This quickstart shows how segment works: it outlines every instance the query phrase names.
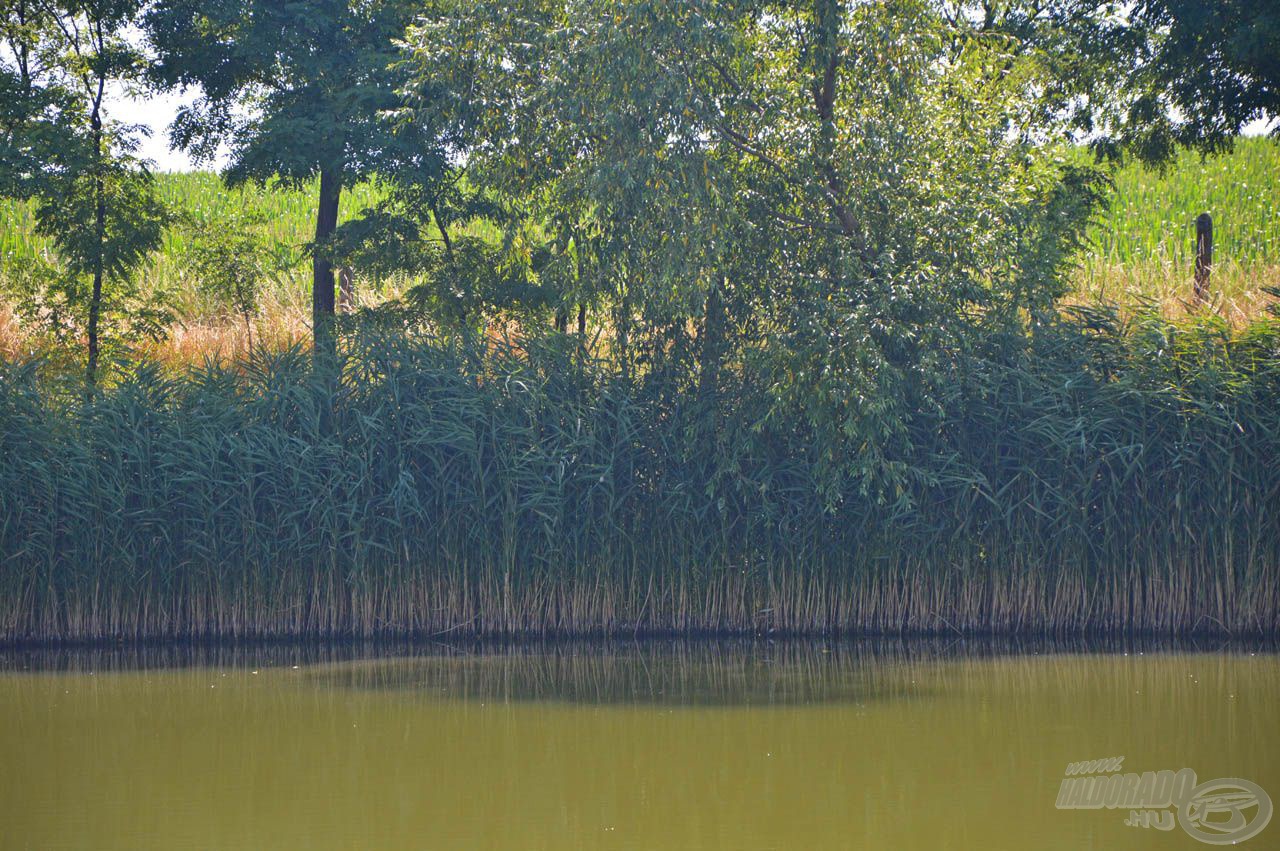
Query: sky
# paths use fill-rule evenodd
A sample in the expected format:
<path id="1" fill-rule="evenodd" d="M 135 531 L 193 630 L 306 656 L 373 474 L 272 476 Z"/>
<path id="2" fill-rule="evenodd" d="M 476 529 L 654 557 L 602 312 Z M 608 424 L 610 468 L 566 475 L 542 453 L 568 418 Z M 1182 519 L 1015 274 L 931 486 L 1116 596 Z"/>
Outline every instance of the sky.
<path id="1" fill-rule="evenodd" d="M 151 162 L 158 171 L 218 170 L 225 164 L 226 156 L 224 151 L 211 163 L 196 164 L 183 152 L 169 149 L 168 128 L 180 108 L 194 99 L 194 93 L 182 94 L 175 92 L 150 93 L 140 96 L 131 96 L 120 89 L 109 94 L 106 105 L 107 114 L 113 121 L 146 126 L 150 132 L 148 136 L 139 137 L 138 155 Z"/>

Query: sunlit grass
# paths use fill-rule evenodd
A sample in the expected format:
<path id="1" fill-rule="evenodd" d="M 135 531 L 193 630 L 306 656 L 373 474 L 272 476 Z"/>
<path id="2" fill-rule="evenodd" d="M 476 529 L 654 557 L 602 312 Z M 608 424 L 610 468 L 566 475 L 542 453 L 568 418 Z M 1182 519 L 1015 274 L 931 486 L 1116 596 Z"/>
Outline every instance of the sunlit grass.
<path id="1" fill-rule="evenodd" d="M 1176 319 L 1208 310 L 1222 317 L 1236 327 L 1241 327 L 1264 316 L 1268 308 L 1275 305 L 1276 299 L 1263 288 L 1280 286 L 1280 262 L 1237 263 L 1229 259 L 1215 263 L 1211 277 L 1208 305 L 1198 304 L 1193 296 L 1191 265 L 1183 268 L 1170 262 L 1158 261 L 1109 265 L 1095 260 L 1083 264 L 1076 280 L 1076 289 L 1067 299 L 1070 304 L 1114 304 L 1129 312 L 1152 309 L 1169 318 Z"/>
<path id="2" fill-rule="evenodd" d="M 314 239 L 315 187 L 297 188 L 249 185 L 228 191 L 216 174 L 205 172 L 186 173 L 159 173 L 156 178 L 159 195 L 178 216 L 177 224 L 166 231 L 161 248 L 150 257 L 139 273 L 147 291 L 163 290 L 172 293 L 178 305 L 186 314 L 216 314 L 219 308 L 198 295 L 190 274 L 192 244 L 203 228 L 214 226 L 230 212 L 252 212 L 259 221 L 253 226 L 270 249 L 280 270 L 267 290 L 276 301 L 309 305 L 310 267 L 306 246 Z M 35 233 L 34 204 L 0 198 L 0 258 L 7 260 L 34 256 L 53 251 L 49 240 Z M 381 198 L 381 191 L 376 185 L 365 183 L 345 190 L 340 208 L 340 221 L 348 220 Z"/>
<path id="3" fill-rule="evenodd" d="M 1215 255 L 1217 261 L 1241 267 L 1280 263 L 1280 141 L 1268 138 L 1240 139 L 1231 153 L 1203 161 L 1195 152 L 1182 152 L 1165 173 L 1129 163 L 1115 175 L 1116 191 L 1110 207 L 1092 231 L 1089 262 L 1102 268 L 1149 264 L 1166 265 L 1189 278 L 1195 252 L 1194 217 L 1205 211 L 1214 217 Z"/>
<path id="4" fill-rule="evenodd" d="M 1214 264 L 1210 285 L 1210 309 L 1238 327 L 1259 317 L 1275 300 L 1264 288 L 1280 286 L 1280 142 L 1269 138 L 1241 139 L 1231 153 L 1204 161 L 1194 152 L 1183 152 L 1164 173 L 1131 163 L 1115 174 L 1116 189 L 1109 208 L 1090 232 L 1090 248 L 1080 259 L 1072 303 L 1114 303 L 1125 309 L 1153 307 L 1173 319 L 1201 309 L 1192 299 L 1195 246 L 1194 218 L 1208 211 L 1214 220 Z"/>
<path id="5" fill-rule="evenodd" d="M 1166 317 L 1177 318 L 1202 309 L 1191 301 L 1195 216 L 1206 211 L 1214 215 L 1215 253 L 1210 309 L 1238 327 L 1258 318 L 1275 300 L 1263 290 L 1280 282 L 1280 142 L 1266 138 L 1241 139 L 1233 152 L 1204 162 L 1195 153 L 1185 152 L 1164 173 L 1132 163 L 1117 171 L 1111 205 L 1091 231 L 1089 249 L 1079 258 L 1071 304 L 1115 303 L 1127 311 L 1154 306 Z M 310 270 L 305 247 L 313 237 L 315 188 L 249 187 L 228 191 L 212 173 L 163 173 L 156 176 L 160 192 L 186 223 L 168 230 L 162 247 L 143 268 L 144 289 L 169 291 L 180 316 L 171 343 L 146 346 L 149 352 L 167 360 L 181 361 L 201 353 L 201 339 L 222 353 L 241 332 L 221 325 L 233 323 L 225 307 L 211 302 L 191 281 L 189 249 L 204 223 L 214 223 L 230 209 L 255 211 L 261 218 L 258 228 L 278 259 L 279 271 L 268 286 L 256 327 L 265 339 L 292 340 L 305 330 L 310 309 Z M 48 241 L 35 235 L 32 204 L 0 199 L 0 259 L 19 258 L 50 250 Z M 382 197 L 378 186 L 364 183 L 344 192 L 340 219 L 347 220 Z M 405 289 L 405 280 L 361 280 L 361 299 L 371 303 Z M 22 331 L 10 317 L 0 315 L 0 352 L 16 351 Z"/>

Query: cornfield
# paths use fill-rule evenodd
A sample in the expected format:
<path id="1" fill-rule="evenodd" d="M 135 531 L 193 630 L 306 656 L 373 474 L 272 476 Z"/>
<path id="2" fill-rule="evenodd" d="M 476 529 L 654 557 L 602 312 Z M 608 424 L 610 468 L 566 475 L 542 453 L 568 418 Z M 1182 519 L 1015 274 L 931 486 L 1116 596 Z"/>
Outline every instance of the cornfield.
<path id="1" fill-rule="evenodd" d="M 1190 268 L 1194 258 L 1194 218 L 1205 210 L 1214 215 L 1215 240 L 1223 257 L 1241 265 L 1280 262 L 1280 144 L 1269 138 L 1241 138 L 1232 153 L 1203 161 L 1197 153 L 1183 150 L 1163 174 L 1131 163 L 1115 174 L 1116 191 L 1111 206 L 1094 228 L 1091 261 L 1115 265 L 1166 262 L 1184 270 Z"/>
<path id="2" fill-rule="evenodd" d="M 1273 300 L 1262 288 L 1280 284 L 1280 143 L 1270 138 L 1239 139 L 1233 153 L 1204 161 L 1196 153 L 1183 151 L 1164 173 L 1129 164 L 1115 174 L 1115 191 L 1110 207 L 1091 230 L 1089 251 L 1082 257 L 1073 300 L 1085 303 L 1111 302 L 1131 309 L 1154 305 L 1170 316 L 1182 315 L 1191 306 L 1190 287 L 1195 251 L 1194 217 L 1208 211 L 1214 219 L 1215 262 L 1211 291 L 1219 314 L 1240 325 L 1261 314 Z"/>
<path id="3" fill-rule="evenodd" d="M 161 249 L 150 258 L 141 271 L 145 289 L 176 292 L 186 313 L 198 315 L 218 306 L 202 304 L 192 297 L 189 276 L 191 242 L 202 228 L 213 226 L 227 213 L 250 213 L 257 222 L 254 227 L 273 250 L 277 266 L 283 270 L 269 295 L 277 301 L 293 304 L 309 304 L 310 272 L 304 247 L 314 238 L 315 187 L 257 186 L 252 184 L 229 191 L 216 174 L 205 172 L 160 173 L 155 176 L 159 195 L 178 216 L 178 224 L 166 231 Z M 52 250 L 49 240 L 36 234 L 33 204 L 0 197 L 0 258 L 27 258 Z M 346 221 L 383 197 L 377 185 L 364 183 L 345 191 L 340 220 Z"/>

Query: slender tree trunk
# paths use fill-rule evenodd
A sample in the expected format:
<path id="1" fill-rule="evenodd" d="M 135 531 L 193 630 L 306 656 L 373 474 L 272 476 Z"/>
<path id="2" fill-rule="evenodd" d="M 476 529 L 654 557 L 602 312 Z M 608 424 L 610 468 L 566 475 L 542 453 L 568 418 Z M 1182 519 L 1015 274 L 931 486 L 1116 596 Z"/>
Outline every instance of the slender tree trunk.
<path id="1" fill-rule="evenodd" d="M 441 236 L 445 251 L 446 261 L 451 264 L 454 262 L 454 246 L 448 230 L 449 224 L 441 214 L 438 204 L 434 202 L 429 206 Z M 468 319 L 468 313 L 464 299 L 459 297 L 454 300 L 459 325 L 465 333 Z"/>
<path id="2" fill-rule="evenodd" d="M 430 209 L 441 235 L 442 241 L 444 245 L 447 257 L 452 260 L 453 254 L 453 243 L 448 231 L 448 224 L 441 214 L 438 204 L 432 202 Z"/>
<path id="3" fill-rule="evenodd" d="M 103 130 L 99 107 L 95 106 L 90 119 L 94 140 L 94 182 L 95 204 L 94 218 L 95 248 L 92 289 L 89 303 L 88 322 L 88 352 L 86 370 L 86 400 L 91 401 L 96 391 L 100 348 L 99 331 L 103 290 L 106 204 L 103 177 Z"/>
<path id="4" fill-rule="evenodd" d="M 711 286 L 707 294 L 702 328 L 699 334 L 699 376 L 698 399 L 700 411 L 702 438 L 707 451 L 706 458 L 710 460 L 718 425 L 721 365 L 724 346 L 724 324 L 725 319 L 723 281 L 715 281 Z"/>
<path id="5" fill-rule="evenodd" d="M 586 335 L 586 318 L 587 320 L 586 304 L 580 301 L 578 305 L 577 324 L 577 332 L 582 344 L 585 345 Z"/>
<path id="6" fill-rule="evenodd" d="M 316 363 L 327 362 L 331 364 L 336 360 L 336 341 L 334 329 L 335 301 L 335 285 L 333 264 L 318 251 L 313 257 L 313 319 L 314 353 Z M 339 174 L 333 169 L 321 169 L 320 185 L 314 242 L 319 245 L 326 241 L 336 230 L 337 225 L 341 187 Z"/>
<path id="7" fill-rule="evenodd" d="M 629 334 L 630 326 L 630 305 L 625 285 L 616 309 L 615 321 L 616 347 L 623 383 L 629 385 L 631 381 L 630 346 Z"/>
<path id="8" fill-rule="evenodd" d="M 856 248 L 861 254 L 865 247 L 858 233 L 858 223 L 845 201 L 846 188 L 837 168 L 835 107 L 841 71 L 840 30 L 845 4 L 839 0 L 814 0 L 815 40 L 813 46 L 814 77 L 810 91 L 818 121 L 817 132 L 814 137 L 814 151 L 823 192 L 832 216 L 842 235 L 855 241 Z"/>
<path id="9" fill-rule="evenodd" d="M 32 88 L 32 80 L 30 66 L 31 44 L 24 36 L 14 40 L 12 47 L 19 71 L 19 84 L 20 98 L 19 103 L 23 102 L 20 96 L 29 96 Z M 21 33 L 28 26 L 27 2 L 22 0 L 17 4 L 15 12 L 16 22 Z"/>

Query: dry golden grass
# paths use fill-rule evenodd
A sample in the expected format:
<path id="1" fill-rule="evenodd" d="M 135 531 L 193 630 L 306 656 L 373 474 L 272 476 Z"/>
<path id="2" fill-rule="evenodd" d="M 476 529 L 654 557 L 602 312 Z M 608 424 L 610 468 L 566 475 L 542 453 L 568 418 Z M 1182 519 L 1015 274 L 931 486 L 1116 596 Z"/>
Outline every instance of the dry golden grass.
<path id="1" fill-rule="evenodd" d="M 1175 321 L 1204 310 L 1215 312 L 1237 329 L 1264 317 L 1278 300 L 1265 289 L 1280 287 L 1280 264 L 1226 262 L 1215 266 L 1211 280 L 1211 298 L 1207 306 L 1196 303 L 1192 296 L 1192 270 L 1164 261 L 1112 264 L 1094 256 L 1082 262 L 1075 276 L 1075 290 L 1065 299 L 1068 305 L 1114 304 L 1124 315 L 1155 308 L 1164 316 Z M 173 368 L 202 363 L 210 358 L 225 364 L 249 349 L 250 337 L 241 318 L 231 314 L 197 314 L 177 320 L 163 339 L 136 343 L 135 352 Z M 311 339 L 310 305 L 304 295 L 267 295 L 251 324 L 253 345 L 279 349 Z M 0 301 L 0 358 L 15 359 L 40 351 L 43 343 L 24 326 L 9 306 Z M 400 294 L 394 287 L 379 294 L 371 290 L 357 291 L 356 307 L 369 307 Z M 520 329 L 512 322 L 490 327 L 488 337 L 510 341 L 520 339 Z"/>
<path id="2" fill-rule="evenodd" d="M 296 306 L 274 301 L 264 307 L 252 321 L 250 332 L 239 317 L 203 317 L 176 323 L 166 337 L 157 341 L 150 341 L 138 347 L 140 353 L 157 362 L 176 367 L 212 360 L 225 364 L 247 351 L 250 345 L 278 349 L 308 340 L 311 336 L 310 317 Z"/>
<path id="3" fill-rule="evenodd" d="M 1192 269 L 1161 261 L 1124 264 L 1114 264 L 1093 260 L 1083 263 L 1076 279 L 1076 289 L 1066 300 L 1071 304 L 1115 304 L 1123 313 L 1156 307 L 1161 315 L 1176 320 L 1206 309 L 1216 312 L 1235 327 L 1242 327 L 1265 316 L 1269 307 L 1277 304 L 1277 299 L 1266 292 L 1265 287 L 1280 287 L 1280 264 L 1270 263 L 1245 264 L 1230 262 L 1216 264 L 1211 274 L 1209 303 L 1201 306 L 1192 296 Z"/>
<path id="4" fill-rule="evenodd" d="M 308 341 L 311 336 L 310 305 L 302 303 L 303 299 L 285 299 L 268 296 L 246 330 L 243 317 L 230 314 L 205 314 L 179 318 L 170 326 L 166 335 L 157 340 L 145 339 L 132 343 L 132 352 L 147 359 L 174 368 L 203 363 L 209 359 L 225 364 L 248 351 L 250 344 L 277 350 Z M 10 306 L 0 301 L 0 358 L 16 360 L 36 354 L 51 353 L 49 342 L 23 323 Z M 361 305 L 374 303 L 375 298 L 369 297 L 358 301 Z"/>
<path id="5" fill-rule="evenodd" d="M 0 304 L 0 357 L 11 360 L 22 354 L 25 336 L 12 311 L 7 305 Z"/>

